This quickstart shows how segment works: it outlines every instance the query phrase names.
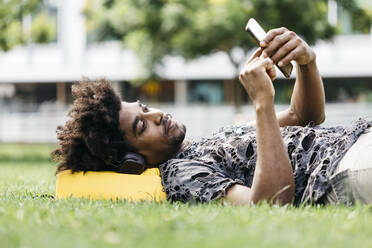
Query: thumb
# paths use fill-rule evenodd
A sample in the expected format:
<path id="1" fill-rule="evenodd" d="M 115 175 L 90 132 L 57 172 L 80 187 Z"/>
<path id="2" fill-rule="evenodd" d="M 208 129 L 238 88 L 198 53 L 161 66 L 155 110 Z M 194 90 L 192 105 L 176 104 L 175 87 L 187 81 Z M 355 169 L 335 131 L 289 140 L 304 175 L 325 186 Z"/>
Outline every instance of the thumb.
<path id="1" fill-rule="evenodd" d="M 246 63 L 247 64 L 248 64 L 254 60 L 255 58 L 259 58 L 261 56 L 262 52 L 262 50 L 260 46 L 259 48 L 255 50 L 255 51 L 250 57 Z"/>
<path id="2" fill-rule="evenodd" d="M 276 72 L 275 68 L 274 63 L 269 57 L 268 59 L 270 60 L 270 64 L 267 69 L 268 70 L 266 70 L 272 81 L 274 81 L 276 77 Z"/>
<path id="3" fill-rule="evenodd" d="M 274 66 L 274 62 L 269 58 L 265 58 L 260 61 L 260 65 L 264 67 L 265 70 L 269 76 L 272 81 L 276 78 L 276 71 Z"/>

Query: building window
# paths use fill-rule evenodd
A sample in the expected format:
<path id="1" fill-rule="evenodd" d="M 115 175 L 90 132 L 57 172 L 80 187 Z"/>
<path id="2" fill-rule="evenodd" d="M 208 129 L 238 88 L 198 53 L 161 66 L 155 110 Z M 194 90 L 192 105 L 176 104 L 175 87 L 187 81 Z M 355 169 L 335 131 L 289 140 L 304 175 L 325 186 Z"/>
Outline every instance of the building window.
<path id="1" fill-rule="evenodd" d="M 189 85 L 188 94 L 188 100 L 190 103 L 194 103 L 213 104 L 213 105 L 218 104 L 223 104 L 224 102 L 224 91 L 223 82 L 221 81 L 202 81 L 197 80 L 193 81 L 190 81 Z"/>

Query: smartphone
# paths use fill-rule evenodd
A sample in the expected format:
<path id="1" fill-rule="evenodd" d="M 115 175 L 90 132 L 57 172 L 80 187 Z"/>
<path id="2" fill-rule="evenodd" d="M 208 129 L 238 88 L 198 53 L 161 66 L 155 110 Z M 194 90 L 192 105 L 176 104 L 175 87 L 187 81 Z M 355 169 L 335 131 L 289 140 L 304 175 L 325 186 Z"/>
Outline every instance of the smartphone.
<path id="1" fill-rule="evenodd" d="M 245 31 L 249 33 L 253 38 L 258 45 L 259 45 L 260 41 L 261 41 L 266 37 L 266 33 L 263 29 L 254 18 L 250 18 L 246 26 Z M 286 78 L 289 78 L 292 72 L 293 68 L 293 67 L 292 63 L 290 63 L 286 65 L 282 67 L 281 67 L 276 64 L 277 68 L 281 71 Z"/>

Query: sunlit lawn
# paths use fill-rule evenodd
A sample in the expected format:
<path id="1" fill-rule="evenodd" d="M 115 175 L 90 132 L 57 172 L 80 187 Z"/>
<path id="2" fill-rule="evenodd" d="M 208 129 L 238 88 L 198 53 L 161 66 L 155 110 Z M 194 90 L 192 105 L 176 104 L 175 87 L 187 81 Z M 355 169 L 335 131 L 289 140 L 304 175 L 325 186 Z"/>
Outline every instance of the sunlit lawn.
<path id="1" fill-rule="evenodd" d="M 130 247 L 372 247 L 372 209 L 367 206 L 345 207 L 307 207 L 297 208 L 260 206 L 252 208 L 224 206 L 218 203 L 206 205 L 192 205 L 161 203 L 136 203 L 104 201 L 92 201 L 75 199 L 63 200 L 53 199 L 55 187 L 54 167 L 46 157 L 50 150 L 50 146 L 26 147 L 28 152 L 22 151 L 26 146 L 13 150 L 0 144 L 0 247 L 109 247 L 113 246 Z M 25 163 L 16 158 L 22 153 Z M 40 163 L 31 158 L 39 155 Z M 3 156 L 10 151 L 14 155 Z"/>

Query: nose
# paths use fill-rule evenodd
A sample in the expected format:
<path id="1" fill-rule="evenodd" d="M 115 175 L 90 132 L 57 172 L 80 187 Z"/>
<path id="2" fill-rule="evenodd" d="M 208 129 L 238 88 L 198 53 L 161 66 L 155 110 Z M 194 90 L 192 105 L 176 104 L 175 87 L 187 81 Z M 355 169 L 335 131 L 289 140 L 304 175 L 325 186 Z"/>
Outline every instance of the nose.
<path id="1" fill-rule="evenodd" d="M 149 121 L 153 121 L 156 125 L 161 125 L 161 122 L 163 118 L 164 114 L 162 111 L 154 108 L 150 108 L 149 112 L 144 113 L 145 118 Z"/>

